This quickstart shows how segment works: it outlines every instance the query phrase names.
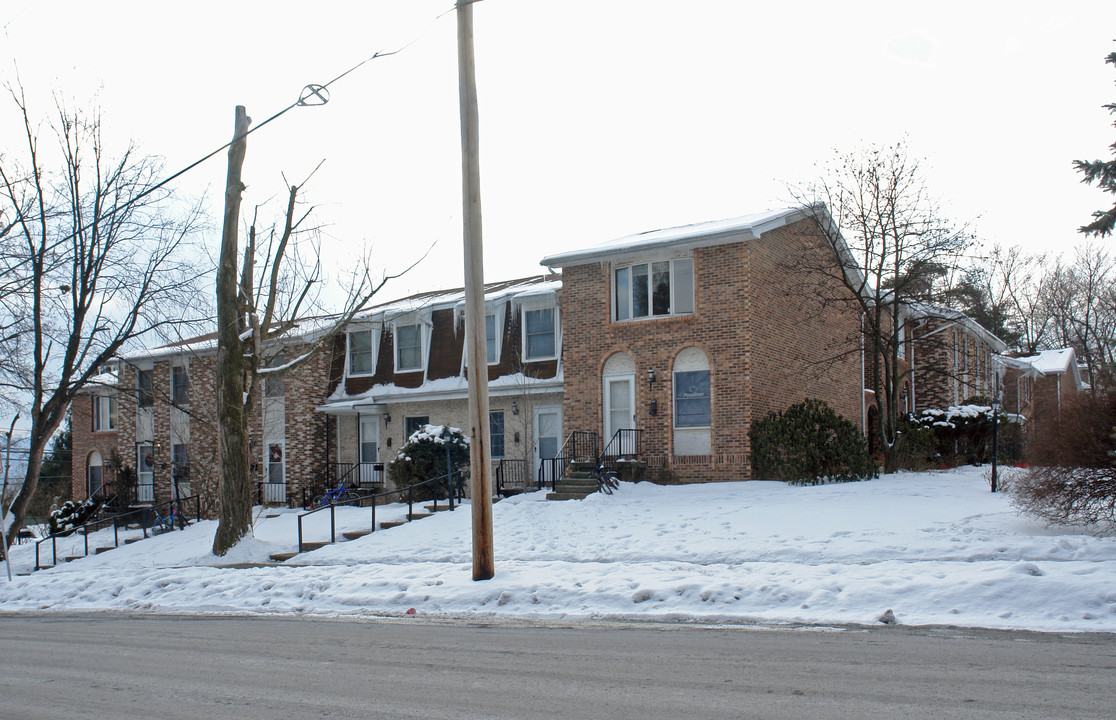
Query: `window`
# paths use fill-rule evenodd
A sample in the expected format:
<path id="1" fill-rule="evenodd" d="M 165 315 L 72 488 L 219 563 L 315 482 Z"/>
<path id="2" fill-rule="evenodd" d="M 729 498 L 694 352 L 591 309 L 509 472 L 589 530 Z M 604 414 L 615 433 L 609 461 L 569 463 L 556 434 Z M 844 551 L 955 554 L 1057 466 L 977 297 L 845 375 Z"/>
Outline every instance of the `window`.
<path id="1" fill-rule="evenodd" d="M 549 307 L 524 311 L 524 360 L 529 361 L 553 359 L 557 358 L 556 323 L 556 308 Z"/>
<path id="2" fill-rule="evenodd" d="M 171 397 L 172 403 L 176 406 L 183 406 L 189 404 L 189 383 L 187 369 L 183 366 L 171 366 Z"/>
<path id="3" fill-rule="evenodd" d="M 373 337 L 373 330 L 366 330 L 352 331 L 348 333 L 348 345 L 349 361 L 348 366 L 349 376 L 374 374 Z"/>
<path id="4" fill-rule="evenodd" d="M 692 314 L 694 310 L 694 278 L 692 257 L 631 265 L 614 271 L 615 319 L 621 321 L 651 317 Z"/>
<path id="5" fill-rule="evenodd" d="M 409 438 L 413 434 L 429 423 L 429 416 L 411 416 L 404 419 L 404 432 L 405 440 Z"/>
<path id="6" fill-rule="evenodd" d="M 398 326 L 395 329 L 395 372 L 421 370 L 423 367 L 422 338 L 422 326 L 418 324 Z"/>
<path id="7" fill-rule="evenodd" d="M 486 315 L 485 321 L 486 323 L 486 354 L 488 364 L 497 364 L 500 360 L 498 351 L 497 336 L 497 317 L 494 315 Z"/>
<path id="8" fill-rule="evenodd" d="M 118 411 L 116 398 L 111 396 L 94 395 L 92 399 L 93 401 L 93 431 L 113 431 L 117 429 Z"/>
<path id="9" fill-rule="evenodd" d="M 505 420 L 503 411 L 490 411 L 490 432 L 491 454 L 492 458 L 502 458 L 504 455 L 504 436 Z"/>
<path id="10" fill-rule="evenodd" d="M 680 428 L 695 427 L 711 427 L 711 417 L 710 374 L 708 370 L 676 372 L 674 376 L 674 426 Z"/>
<path id="11" fill-rule="evenodd" d="M 153 370 L 149 369 L 139 369 L 136 374 L 137 392 L 137 405 L 142 408 L 146 408 L 153 407 L 154 401 L 153 376 Z"/>
<path id="12" fill-rule="evenodd" d="M 285 378 L 283 373 L 265 373 L 263 379 L 264 396 L 268 398 L 279 398 L 284 396 L 285 392 Z M 274 368 L 283 366 L 285 362 L 284 356 L 281 352 L 269 362 L 268 367 Z"/>
<path id="13" fill-rule="evenodd" d="M 271 484 L 281 484 L 285 482 L 284 463 L 284 447 L 282 442 L 273 442 L 268 445 L 268 478 L 267 482 Z"/>

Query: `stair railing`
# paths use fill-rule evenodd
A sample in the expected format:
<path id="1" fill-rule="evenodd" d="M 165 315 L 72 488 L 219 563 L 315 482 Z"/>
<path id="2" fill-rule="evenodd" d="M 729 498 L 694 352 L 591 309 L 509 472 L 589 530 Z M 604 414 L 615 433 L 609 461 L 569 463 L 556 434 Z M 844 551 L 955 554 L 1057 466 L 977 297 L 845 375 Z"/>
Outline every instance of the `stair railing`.
<path id="1" fill-rule="evenodd" d="M 556 483 L 566 472 L 571 464 L 575 462 L 597 462 L 599 455 L 599 437 L 595 431 L 573 431 L 568 436 L 554 458 L 541 459 L 539 471 L 538 488 L 541 489 L 548 484 L 553 492 Z"/>
<path id="2" fill-rule="evenodd" d="M 120 543 L 119 533 L 120 521 L 124 520 L 126 525 L 128 520 L 139 514 L 145 537 L 148 528 L 151 512 L 163 507 L 170 508 L 176 501 L 180 509 L 190 500 L 194 501 L 195 521 L 200 521 L 200 498 L 197 494 L 177 500 L 171 500 L 148 507 L 130 509 L 125 512 L 116 514 L 110 517 L 91 520 L 79 526 L 46 536 L 36 542 L 34 571 L 42 569 L 40 561 L 40 546 L 50 539 L 52 548 L 52 564 L 57 566 L 57 537 L 67 537 L 75 533 L 83 534 L 84 557 L 89 556 L 89 535 L 107 523 L 113 523 L 114 548 L 119 547 Z"/>
<path id="3" fill-rule="evenodd" d="M 617 461 L 623 458 L 637 459 L 641 453 L 641 429 L 622 428 L 616 431 L 596 460 L 598 465 L 603 465 L 606 469 L 617 471 Z"/>

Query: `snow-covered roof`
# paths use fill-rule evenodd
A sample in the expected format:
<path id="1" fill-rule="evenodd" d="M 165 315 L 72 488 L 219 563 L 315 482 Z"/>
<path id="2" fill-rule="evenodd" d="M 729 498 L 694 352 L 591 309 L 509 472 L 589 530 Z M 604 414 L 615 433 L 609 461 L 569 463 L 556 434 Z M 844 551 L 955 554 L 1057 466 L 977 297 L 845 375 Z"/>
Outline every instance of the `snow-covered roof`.
<path id="1" fill-rule="evenodd" d="M 354 322 L 389 321 L 397 317 L 420 311 L 430 311 L 457 307 L 465 303 L 465 295 L 463 287 L 449 290 L 422 293 L 372 307 L 354 317 Z M 508 299 L 530 295 L 555 294 L 561 290 L 561 280 L 553 275 L 539 275 L 515 280 L 486 283 L 484 299 L 486 304 L 504 301 Z"/>
<path id="2" fill-rule="evenodd" d="M 1069 375 L 1077 389 L 1084 389 L 1089 386 L 1083 381 L 1074 350 L 1072 347 L 1044 350 L 1033 355 L 1015 359 L 1030 366 L 1043 375 Z"/>
<path id="3" fill-rule="evenodd" d="M 605 242 L 590 248 L 552 255 L 542 259 L 541 264 L 552 269 L 580 265 L 634 252 L 643 252 L 666 248 L 677 249 L 712 246 L 759 238 L 764 233 L 810 216 L 810 210 L 802 208 L 784 208 L 764 211 L 722 220 L 704 222 L 644 232 L 626 236 Z"/>
<path id="4" fill-rule="evenodd" d="M 992 348 L 994 353 L 1001 353 L 1007 348 L 1007 344 L 971 318 L 959 311 L 943 306 L 930 303 L 918 302 L 912 302 L 907 305 L 910 311 L 911 316 L 917 318 L 930 318 L 942 320 L 959 325 L 979 337 Z"/>
<path id="5" fill-rule="evenodd" d="M 390 384 L 379 384 L 362 393 L 349 395 L 344 392 L 344 383 L 339 384 L 336 390 L 317 410 L 321 412 L 336 414 L 347 414 L 359 411 L 373 413 L 376 406 L 398 401 L 402 399 L 408 402 L 435 400 L 460 399 L 467 397 L 468 385 L 464 375 L 427 381 L 418 388 L 408 388 Z M 563 385 L 563 378 L 560 372 L 556 377 L 543 379 L 531 377 L 520 373 L 505 375 L 488 382 L 488 389 L 490 396 L 499 396 L 561 392 Z"/>

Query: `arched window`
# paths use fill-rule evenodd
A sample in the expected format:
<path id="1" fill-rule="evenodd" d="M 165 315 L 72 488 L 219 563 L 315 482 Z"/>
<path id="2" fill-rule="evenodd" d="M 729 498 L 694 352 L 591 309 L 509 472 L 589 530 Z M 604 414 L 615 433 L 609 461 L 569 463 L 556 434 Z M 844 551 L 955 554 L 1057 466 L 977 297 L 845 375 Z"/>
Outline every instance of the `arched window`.
<path id="1" fill-rule="evenodd" d="M 712 401 L 710 363 L 704 351 L 696 347 L 687 347 L 677 354 L 672 371 L 674 455 L 706 455 L 711 453 Z"/>

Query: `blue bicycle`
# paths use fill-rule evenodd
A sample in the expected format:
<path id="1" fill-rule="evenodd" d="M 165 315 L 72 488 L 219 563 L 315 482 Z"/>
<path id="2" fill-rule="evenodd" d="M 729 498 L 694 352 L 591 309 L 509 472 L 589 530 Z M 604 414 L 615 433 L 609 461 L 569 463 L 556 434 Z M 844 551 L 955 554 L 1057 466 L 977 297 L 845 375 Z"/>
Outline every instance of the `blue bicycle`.
<path id="1" fill-rule="evenodd" d="M 170 513 L 166 516 L 162 516 L 157 510 L 152 510 L 155 514 L 155 520 L 150 528 L 152 536 L 157 535 L 174 530 L 177 523 L 184 530 L 187 523 L 180 513 L 176 503 L 172 504 Z"/>
<path id="2" fill-rule="evenodd" d="M 339 487 L 329 491 L 315 499 L 314 504 L 315 507 L 324 507 L 329 505 L 348 506 L 360 506 L 361 502 L 361 498 L 359 494 L 349 488 L 343 487 Z"/>

